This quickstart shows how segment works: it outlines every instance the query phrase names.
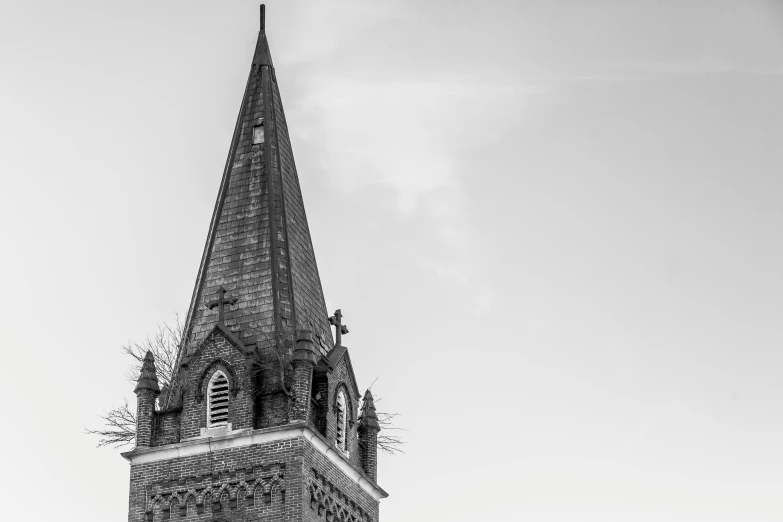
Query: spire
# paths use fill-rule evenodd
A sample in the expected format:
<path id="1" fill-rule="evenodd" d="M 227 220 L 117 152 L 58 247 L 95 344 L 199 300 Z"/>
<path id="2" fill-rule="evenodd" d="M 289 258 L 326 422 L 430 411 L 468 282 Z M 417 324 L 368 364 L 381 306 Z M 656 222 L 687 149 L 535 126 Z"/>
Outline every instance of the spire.
<path id="1" fill-rule="evenodd" d="M 249 76 L 242 101 L 186 320 L 181 356 L 191 353 L 216 325 L 222 310 L 224 324 L 246 347 L 268 355 L 283 340 L 291 346 L 297 341 L 299 330 L 311 330 L 317 353 L 324 354 L 333 346 L 326 308 L 312 244 L 280 93 L 265 31 L 265 13 L 261 5 L 261 25 Z M 237 301 L 210 311 L 207 305 L 220 297 L 221 289 Z"/>
<path id="2" fill-rule="evenodd" d="M 368 388 L 365 394 L 361 410 L 359 422 L 360 427 L 373 428 L 379 431 L 380 430 L 380 426 L 378 422 L 374 400 L 370 390 Z"/>
<path id="3" fill-rule="evenodd" d="M 147 351 L 146 355 L 145 355 L 136 388 L 133 392 L 138 394 L 141 390 L 150 390 L 159 395 L 160 391 L 154 360 L 154 357 L 151 351 Z"/>
<path id="4" fill-rule="evenodd" d="M 260 28 L 259 37 L 257 42 L 252 65 L 254 66 L 252 67 L 266 65 L 270 67 L 273 67 L 268 43 L 265 32 L 265 7 L 263 3 L 260 8 L 261 12 L 260 17 Z"/>

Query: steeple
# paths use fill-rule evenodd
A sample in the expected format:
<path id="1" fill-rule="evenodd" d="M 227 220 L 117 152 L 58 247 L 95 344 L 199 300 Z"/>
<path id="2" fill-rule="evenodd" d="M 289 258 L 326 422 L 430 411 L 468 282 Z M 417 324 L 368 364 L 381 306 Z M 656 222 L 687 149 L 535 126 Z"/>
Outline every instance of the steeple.
<path id="1" fill-rule="evenodd" d="M 264 6 L 261 6 L 261 26 L 246 87 L 244 92 L 185 325 L 185 333 L 180 358 L 191 354 L 217 323 L 219 311 L 224 314 L 224 325 L 245 347 L 261 356 L 283 355 L 280 350 L 291 352 L 301 330 L 311 330 L 316 352 L 324 355 L 333 345 L 325 304 L 279 89 L 265 31 Z M 206 305 L 217 298 L 221 288 L 237 302 L 211 310 Z"/>
<path id="2" fill-rule="evenodd" d="M 262 5 L 261 26 L 195 284 L 174 373 L 161 398 L 152 353 L 146 354 L 138 383 L 136 448 L 122 455 L 131 462 L 128 522 L 157 522 L 174 518 L 206 520 L 320 520 L 324 518 L 378 522 L 379 500 L 388 496 L 377 484 L 377 421 L 371 393 L 366 394 L 360 422 L 355 412 L 361 398 L 347 349 L 339 340 L 349 332 L 338 309 L 331 319 L 327 314 L 278 85 L 267 42 Z M 330 323 L 338 330 L 338 344 L 333 344 Z"/>

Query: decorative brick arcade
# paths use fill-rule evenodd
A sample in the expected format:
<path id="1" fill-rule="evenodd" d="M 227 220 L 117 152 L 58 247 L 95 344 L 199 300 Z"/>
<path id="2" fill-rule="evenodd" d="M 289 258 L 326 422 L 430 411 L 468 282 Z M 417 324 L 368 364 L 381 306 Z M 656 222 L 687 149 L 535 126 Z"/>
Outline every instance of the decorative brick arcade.
<path id="1" fill-rule="evenodd" d="M 377 434 L 379 430 L 371 393 L 366 392 L 363 409 L 348 350 L 340 341 L 347 332 L 340 310 L 328 316 L 312 245 L 281 98 L 265 32 L 263 5 L 260 32 L 186 321 L 184 336 L 171 386 L 160 390 L 152 354 L 146 356 L 137 387 L 137 448 L 122 455 L 130 462 L 129 522 L 189 521 L 379 521 L 379 500 L 388 496 L 377 484 Z M 331 325 L 336 326 L 337 342 L 333 341 Z"/>

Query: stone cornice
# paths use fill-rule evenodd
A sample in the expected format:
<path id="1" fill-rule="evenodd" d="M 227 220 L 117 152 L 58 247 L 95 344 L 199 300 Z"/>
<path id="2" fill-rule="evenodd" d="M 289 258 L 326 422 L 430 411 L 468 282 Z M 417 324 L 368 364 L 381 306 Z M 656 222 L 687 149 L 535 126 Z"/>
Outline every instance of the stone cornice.
<path id="1" fill-rule="evenodd" d="M 228 449 L 301 437 L 307 441 L 317 450 L 336 466 L 351 480 L 377 500 L 388 497 L 387 493 L 363 473 L 351 464 L 343 454 L 335 449 L 321 434 L 316 432 L 307 422 L 297 422 L 281 426 L 252 430 L 241 430 L 221 436 L 196 438 L 173 444 L 148 448 L 137 448 L 121 455 L 133 465 L 191 456 L 223 449 Z"/>

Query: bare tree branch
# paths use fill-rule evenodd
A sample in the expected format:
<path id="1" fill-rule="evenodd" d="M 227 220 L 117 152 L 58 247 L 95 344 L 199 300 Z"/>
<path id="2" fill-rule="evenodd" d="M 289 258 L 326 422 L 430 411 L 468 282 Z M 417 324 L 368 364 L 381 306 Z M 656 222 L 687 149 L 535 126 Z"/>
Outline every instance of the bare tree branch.
<path id="1" fill-rule="evenodd" d="M 379 449 L 389 455 L 396 455 L 404 452 L 401 447 L 406 442 L 399 437 L 387 435 L 379 435 L 377 438 L 377 444 Z"/>
<path id="2" fill-rule="evenodd" d="M 130 342 L 122 347 L 122 352 L 130 356 L 133 362 L 126 375 L 127 379 L 134 384 L 138 378 L 147 351 L 151 351 L 155 359 L 156 371 L 161 388 L 168 386 L 171 381 L 176 361 L 180 339 L 182 338 L 184 326 L 178 313 L 173 327 L 166 323 L 158 327 L 158 331 L 152 336 L 141 342 Z M 119 447 L 134 444 L 136 435 L 136 416 L 126 401 L 122 404 L 99 416 L 103 423 L 103 427 L 96 429 L 86 429 L 87 433 L 98 437 L 98 447 L 109 446 Z"/>
<path id="3" fill-rule="evenodd" d="M 136 415 L 129 407 L 127 400 L 123 404 L 117 407 L 100 416 L 104 423 L 103 427 L 97 430 L 87 429 L 88 434 L 99 436 L 97 447 L 110 446 L 119 447 L 135 443 L 136 435 Z"/>
<path id="4" fill-rule="evenodd" d="M 158 327 L 158 331 L 151 337 L 147 337 L 144 341 L 128 343 L 122 347 L 122 351 L 133 359 L 133 366 L 128 370 L 127 377 L 130 382 L 135 383 L 141 369 L 147 351 L 151 351 L 155 359 L 156 369 L 161 388 L 170 385 L 176 362 L 179 344 L 183 334 L 184 325 L 178 313 L 173 327 L 166 323 Z"/>
<path id="5" fill-rule="evenodd" d="M 393 412 L 389 413 L 376 410 L 377 420 L 381 430 L 378 434 L 377 439 L 378 448 L 385 453 L 389 455 L 396 455 L 405 452 L 402 448 L 406 443 L 402 436 L 390 432 L 408 431 L 403 428 L 396 426 L 396 420 L 401 414 Z M 383 396 L 378 396 L 373 399 L 376 405 L 383 400 Z M 377 377 L 370 386 L 370 391 L 377 380 Z"/>
<path id="6" fill-rule="evenodd" d="M 170 386 L 176 364 L 179 346 L 184 332 L 184 324 L 178 314 L 174 326 L 164 323 L 154 335 L 141 342 L 130 342 L 122 347 L 122 352 L 130 356 L 134 361 L 126 376 L 132 384 L 137 380 L 147 351 L 151 351 L 154 357 L 157 374 L 161 388 Z M 134 444 L 136 436 L 136 416 L 126 401 L 124 403 L 99 416 L 103 423 L 103 427 L 99 429 L 86 429 L 87 433 L 98 437 L 98 447 L 109 446 L 119 447 Z M 377 438 L 378 448 L 389 455 L 404 453 L 402 447 L 406 442 L 398 432 L 407 430 L 396 426 L 397 417 L 401 414 L 376 411 L 378 422 L 381 428 Z M 382 396 L 374 399 L 376 404 L 382 401 Z M 377 379 L 370 385 L 371 390 Z"/>

